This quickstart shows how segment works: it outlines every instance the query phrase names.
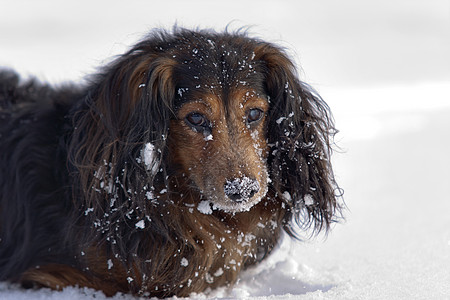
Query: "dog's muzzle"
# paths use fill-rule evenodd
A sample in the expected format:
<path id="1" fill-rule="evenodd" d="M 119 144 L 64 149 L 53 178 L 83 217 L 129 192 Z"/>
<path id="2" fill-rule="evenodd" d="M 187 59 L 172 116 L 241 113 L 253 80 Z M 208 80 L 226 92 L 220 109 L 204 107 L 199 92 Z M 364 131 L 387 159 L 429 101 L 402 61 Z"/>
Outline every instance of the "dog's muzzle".
<path id="1" fill-rule="evenodd" d="M 238 203 L 242 202 L 246 202 L 250 200 L 253 196 L 259 192 L 260 188 L 259 182 L 257 180 L 246 177 L 240 178 L 235 178 L 231 180 L 227 180 L 224 186 L 224 192 L 227 197 L 232 200 Z"/>

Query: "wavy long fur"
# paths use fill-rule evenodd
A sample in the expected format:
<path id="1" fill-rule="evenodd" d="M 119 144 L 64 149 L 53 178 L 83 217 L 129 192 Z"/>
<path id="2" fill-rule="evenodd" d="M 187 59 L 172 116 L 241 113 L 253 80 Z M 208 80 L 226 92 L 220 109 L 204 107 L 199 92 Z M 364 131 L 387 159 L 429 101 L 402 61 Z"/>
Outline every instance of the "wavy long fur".
<path id="1" fill-rule="evenodd" d="M 108 296 L 120 292 L 163 297 L 175 295 L 184 296 L 210 288 L 233 284 L 241 270 L 264 259 L 276 245 L 283 229 L 294 238 L 308 230 L 315 232 L 326 231 L 340 216 L 339 193 L 330 162 L 331 148 L 335 130 L 328 106 L 311 87 L 298 79 L 294 65 L 282 49 L 264 41 L 248 37 L 245 33 L 222 33 L 174 29 L 174 32 L 156 31 L 105 67 L 84 86 L 67 85 L 55 88 L 35 81 L 21 82 L 13 71 L 0 71 L 0 279 L 20 282 L 25 286 L 45 286 L 57 289 L 70 285 L 86 286 L 104 291 Z M 182 139 L 174 124 L 179 110 L 185 103 L 212 92 L 226 102 L 231 91 L 250 88 L 264 94 L 269 106 L 264 127 L 267 146 L 264 160 L 270 178 L 267 194 L 248 211 L 229 213 L 218 209 L 207 215 L 195 208 L 203 198 L 201 191 L 180 171 L 178 150 Z M 153 149 L 151 165 L 143 163 L 145 146 Z"/>

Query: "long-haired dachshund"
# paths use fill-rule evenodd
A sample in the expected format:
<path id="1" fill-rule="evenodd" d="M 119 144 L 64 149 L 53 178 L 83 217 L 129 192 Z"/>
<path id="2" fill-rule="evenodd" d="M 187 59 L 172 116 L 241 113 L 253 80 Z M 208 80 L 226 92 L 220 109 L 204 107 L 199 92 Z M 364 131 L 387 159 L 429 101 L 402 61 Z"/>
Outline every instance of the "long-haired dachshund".
<path id="1" fill-rule="evenodd" d="M 26 287 L 49 287 L 55 290 L 74 285 L 102 290 L 107 296 L 120 292 L 163 297 L 174 295 L 187 296 L 191 293 L 234 283 L 240 271 L 264 259 L 277 244 L 283 230 L 295 238 L 301 230 L 324 231 L 340 216 L 338 189 L 330 163 L 331 145 L 335 129 L 326 104 L 309 86 L 298 79 L 293 63 L 279 47 L 239 32 L 191 31 L 177 28 L 172 32 L 156 31 L 104 68 L 85 86 L 66 85 L 55 88 L 30 80 L 22 83 L 13 71 L 1 71 L 0 77 L 0 280 L 19 282 Z"/>

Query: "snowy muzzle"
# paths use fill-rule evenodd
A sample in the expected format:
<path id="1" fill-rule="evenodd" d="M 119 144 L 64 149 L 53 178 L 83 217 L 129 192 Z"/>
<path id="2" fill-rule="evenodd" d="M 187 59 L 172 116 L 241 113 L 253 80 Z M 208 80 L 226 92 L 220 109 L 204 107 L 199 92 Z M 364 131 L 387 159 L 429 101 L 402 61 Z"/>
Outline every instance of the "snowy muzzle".
<path id="1" fill-rule="evenodd" d="M 227 180 L 224 186 L 224 192 L 227 197 L 232 200 L 238 203 L 250 200 L 260 190 L 260 186 L 257 180 L 246 177 L 236 178 L 232 180 Z"/>

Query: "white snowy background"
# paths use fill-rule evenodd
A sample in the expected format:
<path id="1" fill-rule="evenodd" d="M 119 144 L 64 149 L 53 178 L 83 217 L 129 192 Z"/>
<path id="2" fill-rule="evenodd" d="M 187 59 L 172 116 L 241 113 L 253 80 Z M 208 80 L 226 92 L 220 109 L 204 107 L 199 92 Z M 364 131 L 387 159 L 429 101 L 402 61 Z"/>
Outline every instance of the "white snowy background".
<path id="1" fill-rule="evenodd" d="M 265 263 L 245 273 L 233 290 L 220 289 L 207 294 L 195 295 L 191 298 L 314 299 L 450 299 L 450 26 L 450 2 L 445 0 L 381 0 L 375 1 L 341 0 L 302 1 L 294 0 L 150 1 L 100 1 L 0 0 L 0 66 L 13 67 L 25 75 L 36 75 L 39 79 L 57 83 L 70 80 L 78 81 L 117 54 L 121 53 L 151 29 L 157 27 L 171 28 L 175 22 L 178 26 L 221 29 L 231 22 L 231 29 L 252 24 L 253 35 L 285 46 L 301 68 L 301 79 L 313 85 L 330 105 L 340 132 L 336 141 L 341 150 L 334 154 L 334 167 L 340 185 L 345 189 L 346 221 L 335 226 L 330 235 L 299 243 L 285 239 L 279 248 Z M 0 283 L 0 299 L 10 300 L 29 299 L 105 299 L 100 292 L 70 287 L 61 292 L 23 290 L 11 284 Z M 135 299 L 128 295 L 118 295 L 113 299 Z"/>

